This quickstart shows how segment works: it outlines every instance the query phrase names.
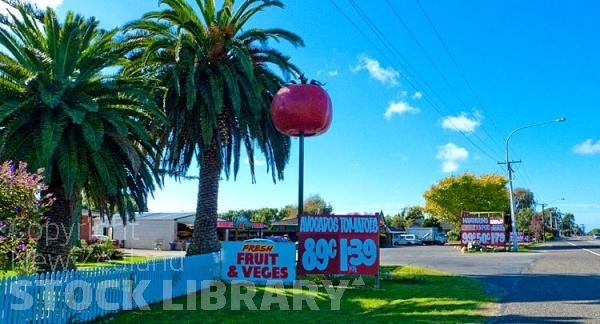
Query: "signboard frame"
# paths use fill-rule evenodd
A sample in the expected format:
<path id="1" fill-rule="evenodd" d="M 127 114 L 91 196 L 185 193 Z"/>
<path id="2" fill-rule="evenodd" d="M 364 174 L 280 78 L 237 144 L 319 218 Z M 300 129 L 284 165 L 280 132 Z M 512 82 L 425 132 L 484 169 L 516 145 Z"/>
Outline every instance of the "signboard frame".
<path id="1" fill-rule="evenodd" d="M 250 239 L 243 241 L 228 241 L 222 243 L 221 254 L 221 278 L 225 283 L 230 283 L 234 280 L 240 280 L 249 281 L 258 284 L 264 284 L 273 280 L 278 280 L 287 285 L 293 285 L 296 278 L 296 245 L 292 242 L 275 242 L 265 239 Z"/>
<path id="2" fill-rule="evenodd" d="M 476 242 L 480 245 L 487 246 L 504 247 L 506 242 L 506 230 L 504 226 L 504 212 L 471 212 L 463 211 L 461 214 L 461 227 L 460 236 L 461 246 L 466 246 L 470 243 Z"/>
<path id="3" fill-rule="evenodd" d="M 379 235 L 380 217 L 377 213 L 370 215 L 304 215 L 299 218 L 298 243 L 298 275 L 315 274 L 338 275 L 366 275 L 379 276 L 380 253 L 379 248 Z"/>

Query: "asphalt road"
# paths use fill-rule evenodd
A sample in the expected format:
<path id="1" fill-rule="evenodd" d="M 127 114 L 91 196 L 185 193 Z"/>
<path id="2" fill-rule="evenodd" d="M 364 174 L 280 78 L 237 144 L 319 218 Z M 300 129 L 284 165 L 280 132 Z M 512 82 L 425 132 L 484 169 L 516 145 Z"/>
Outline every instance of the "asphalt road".
<path id="1" fill-rule="evenodd" d="M 600 240 L 567 240 L 543 244 L 536 252 L 526 253 L 477 253 L 463 254 L 451 246 L 420 246 L 382 249 L 381 258 L 381 265 L 416 265 L 429 267 L 456 274 L 472 277 L 484 282 L 489 293 L 499 297 L 499 306 L 496 316 L 491 319 L 490 323 L 600 323 Z"/>

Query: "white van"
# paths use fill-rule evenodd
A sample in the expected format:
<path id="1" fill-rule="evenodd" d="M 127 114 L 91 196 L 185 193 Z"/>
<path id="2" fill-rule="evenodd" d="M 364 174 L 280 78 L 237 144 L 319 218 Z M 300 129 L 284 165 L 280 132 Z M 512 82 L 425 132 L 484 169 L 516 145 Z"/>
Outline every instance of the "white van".
<path id="1" fill-rule="evenodd" d="M 407 245 L 422 245 L 423 243 L 422 241 L 413 234 L 407 234 L 404 232 L 392 232 L 392 245 L 394 246 Z"/>

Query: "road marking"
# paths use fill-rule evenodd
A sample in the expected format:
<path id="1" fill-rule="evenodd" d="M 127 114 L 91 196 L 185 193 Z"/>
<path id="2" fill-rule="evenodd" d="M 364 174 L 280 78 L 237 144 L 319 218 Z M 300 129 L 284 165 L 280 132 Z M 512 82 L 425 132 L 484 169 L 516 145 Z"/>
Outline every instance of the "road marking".
<path id="1" fill-rule="evenodd" d="M 588 249 L 577 246 L 577 245 L 570 242 L 565 242 L 573 246 L 581 248 L 581 249 L 597 256 L 600 256 L 600 254 L 592 251 Z"/>

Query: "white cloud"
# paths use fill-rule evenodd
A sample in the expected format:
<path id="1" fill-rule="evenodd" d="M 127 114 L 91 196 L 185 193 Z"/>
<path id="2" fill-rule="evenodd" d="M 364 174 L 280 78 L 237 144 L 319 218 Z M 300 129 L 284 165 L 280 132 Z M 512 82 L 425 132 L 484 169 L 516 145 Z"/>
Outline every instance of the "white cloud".
<path id="1" fill-rule="evenodd" d="M 413 95 L 412 98 L 416 100 L 418 100 L 422 98 L 423 96 L 421 92 L 420 91 L 416 91 Z"/>
<path id="2" fill-rule="evenodd" d="M 379 61 L 372 59 L 365 55 L 359 57 L 359 61 L 358 65 L 351 69 L 354 72 L 358 72 L 364 70 L 368 72 L 371 77 L 380 82 L 391 86 L 395 86 L 398 84 L 399 72 L 390 67 L 391 68 L 384 68 L 380 65 Z"/>
<path id="3" fill-rule="evenodd" d="M 336 70 L 332 71 L 329 71 L 328 74 L 329 76 L 333 77 L 338 75 L 338 71 Z"/>
<path id="4" fill-rule="evenodd" d="M 259 166 L 266 165 L 266 161 L 258 159 L 254 159 L 254 164 L 255 166 Z M 244 163 L 249 165 L 249 160 L 247 157 L 244 159 Z"/>
<path id="5" fill-rule="evenodd" d="M 449 130 L 458 131 L 469 133 L 474 132 L 480 124 L 480 118 L 479 113 L 472 117 L 469 117 L 466 113 L 462 112 L 459 116 L 451 116 L 445 117 L 442 121 L 442 127 Z"/>
<path id="6" fill-rule="evenodd" d="M 587 155 L 600 154 L 600 140 L 599 140 L 594 143 L 592 139 L 587 139 L 587 140 L 583 142 L 576 145 L 573 149 L 575 153 L 583 155 Z"/>
<path id="7" fill-rule="evenodd" d="M 459 163 L 468 159 L 469 155 L 468 151 L 465 148 L 459 147 L 453 143 L 449 143 L 442 146 L 438 147 L 438 152 L 435 159 L 442 161 L 442 168 L 443 172 L 450 173 L 456 171 L 460 167 Z"/>
<path id="8" fill-rule="evenodd" d="M 390 120 L 393 116 L 393 115 L 416 114 L 420 111 L 418 108 L 411 106 L 409 103 L 402 101 L 398 102 L 390 102 L 390 103 L 384 114 L 386 119 Z"/>
<path id="9" fill-rule="evenodd" d="M 36 6 L 41 9 L 45 9 L 47 7 L 56 8 L 60 6 L 62 4 L 63 0 L 30 0 L 26 2 L 28 2 Z M 0 13 L 5 13 L 5 9 L 8 8 L 8 4 L 7 6 L 3 1 L 1 4 L 0 2 Z"/>

